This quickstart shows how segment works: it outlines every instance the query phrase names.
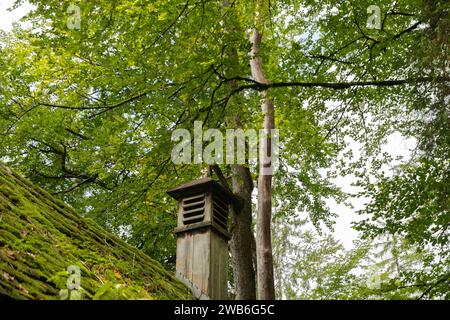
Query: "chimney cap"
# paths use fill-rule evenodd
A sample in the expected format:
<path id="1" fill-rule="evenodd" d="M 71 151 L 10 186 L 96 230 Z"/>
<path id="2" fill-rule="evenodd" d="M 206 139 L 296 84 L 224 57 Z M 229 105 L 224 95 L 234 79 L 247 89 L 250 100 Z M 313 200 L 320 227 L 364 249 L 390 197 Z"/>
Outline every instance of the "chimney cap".
<path id="1" fill-rule="evenodd" d="M 234 194 L 233 194 L 226 188 L 216 181 L 209 177 L 205 177 L 200 179 L 191 181 L 167 191 L 167 194 L 174 198 L 174 199 L 179 200 L 184 197 L 200 192 L 211 191 L 220 197 L 224 200 L 229 204 L 233 204 L 237 203 L 237 200 Z"/>

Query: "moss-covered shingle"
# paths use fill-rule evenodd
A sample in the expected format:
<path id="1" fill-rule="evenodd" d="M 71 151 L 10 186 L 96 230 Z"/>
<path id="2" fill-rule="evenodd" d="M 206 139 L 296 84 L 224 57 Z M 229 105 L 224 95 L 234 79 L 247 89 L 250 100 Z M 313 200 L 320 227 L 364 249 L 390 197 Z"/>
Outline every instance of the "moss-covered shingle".
<path id="1" fill-rule="evenodd" d="M 102 229 L 93 221 L 82 217 L 72 209 L 0 163 L 0 298 L 25 299 L 58 299 L 70 297 L 71 291 L 67 289 L 68 267 L 72 265 L 78 266 L 81 271 L 81 291 L 84 299 L 191 299 L 190 290 L 177 280 L 158 263 L 140 251 Z"/>

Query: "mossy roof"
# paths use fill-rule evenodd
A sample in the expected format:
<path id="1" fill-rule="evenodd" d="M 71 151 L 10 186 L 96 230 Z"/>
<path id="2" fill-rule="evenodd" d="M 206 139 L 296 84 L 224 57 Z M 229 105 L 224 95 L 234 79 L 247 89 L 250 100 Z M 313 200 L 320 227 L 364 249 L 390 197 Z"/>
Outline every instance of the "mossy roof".
<path id="1" fill-rule="evenodd" d="M 190 290 L 157 262 L 138 250 L 98 226 L 93 220 L 84 218 L 68 206 L 32 184 L 21 176 L 0 163 L 0 298 L 25 299 L 59 299 L 68 297 L 80 297 L 67 288 L 67 280 L 72 275 L 69 266 L 78 266 L 81 271 L 81 288 L 76 292 L 82 292 L 83 299 L 191 299 Z"/>

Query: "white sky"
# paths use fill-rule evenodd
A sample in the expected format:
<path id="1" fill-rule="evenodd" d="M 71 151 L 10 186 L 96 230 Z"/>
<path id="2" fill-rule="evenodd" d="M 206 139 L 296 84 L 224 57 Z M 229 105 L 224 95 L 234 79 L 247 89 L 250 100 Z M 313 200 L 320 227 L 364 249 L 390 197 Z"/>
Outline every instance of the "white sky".
<path id="1" fill-rule="evenodd" d="M 364 207 L 364 199 L 354 199 L 352 202 L 354 209 L 350 209 L 342 205 L 337 205 L 331 202 L 327 202 L 339 216 L 336 222 L 334 236 L 338 239 L 342 241 L 346 248 L 352 248 L 352 241 L 356 239 L 358 235 L 356 231 L 351 228 L 351 223 L 359 218 L 355 212 Z M 13 22 L 18 21 L 32 8 L 29 4 L 27 4 L 11 12 L 7 10 L 14 2 L 14 0 L 0 0 L 0 29 L 6 31 L 10 31 L 12 27 Z M 388 140 L 388 142 L 385 146 L 385 150 L 395 157 L 398 156 L 404 156 L 407 160 L 414 145 L 414 141 L 403 139 L 401 135 L 397 134 L 393 134 Z M 350 184 L 355 180 L 350 177 L 341 177 L 334 182 L 346 192 L 353 192 L 356 190 Z M 353 153 L 358 154 L 358 150 L 356 148 Z"/>
<path id="2" fill-rule="evenodd" d="M 344 205 L 336 205 L 333 201 L 328 201 L 328 205 L 332 208 L 334 212 L 338 212 L 339 216 L 336 221 L 334 236 L 338 239 L 341 240 L 346 248 L 353 248 L 352 241 L 358 237 L 358 232 L 351 228 L 351 223 L 360 219 L 360 216 L 355 213 L 364 208 L 366 200 L 368 199 L 354 198 L 349 201 L 353 206 L 353 209 L 349 208 Z M 389 166 L 385 165 L 382 168 L 386 174 L 392 173 L 392 168 L 397 165 L 410 159 L 411 153 L 415 146 L 415 141 L 412 139 L 406 139 L 399 133 L 393 133 L 388 137 L 387 142 L 383 147 L 381 151 L 389 153 L 394 160 L 398 157 L 403 157 L 403 159 L 399 161 L 393 161 Z M 351 193 L 353 194 L 359 190 L 351 185 L 356 180 L 350 176 L 340 177 L 333 181 L 337 186 L 341 187 L 344 192 Z M 351 145 L 352 150 L 356 158 L 360 153 L 357 145 Z"/>
<path id="3" fill-rule="evenodd" d="M 21 18 L 29 11 L 32 6 L 28 4 L 26 4 L 15 10 L 11 12 L 6 9 L 10 8 L 13 4 L 15 0 L 0 0 L 0 29 L 6 31 L 10 31 L 12 27 L 12 22 L 17 21 Z"/>

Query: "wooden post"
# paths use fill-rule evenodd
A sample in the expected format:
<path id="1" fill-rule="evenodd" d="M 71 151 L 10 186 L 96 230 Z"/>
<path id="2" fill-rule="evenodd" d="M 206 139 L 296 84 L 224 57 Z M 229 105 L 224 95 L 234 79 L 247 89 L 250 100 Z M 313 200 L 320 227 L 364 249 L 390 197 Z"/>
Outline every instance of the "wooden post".
<path id="1" fill-rule="evenodd" d="M 178 224 L 175 230 L 177 237 L 176 270 L 176 276 L 190 287 L 197 299 L 227 299 L 228 240 L 230 236 L 227 230 L 228 226 L 228 207 L 235 202 L 233 194 L 211 178 L 207 177 L 190 182 L 168 191 L 167 193 L 179 202 Z"/>

